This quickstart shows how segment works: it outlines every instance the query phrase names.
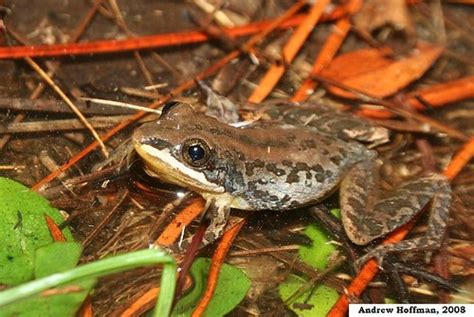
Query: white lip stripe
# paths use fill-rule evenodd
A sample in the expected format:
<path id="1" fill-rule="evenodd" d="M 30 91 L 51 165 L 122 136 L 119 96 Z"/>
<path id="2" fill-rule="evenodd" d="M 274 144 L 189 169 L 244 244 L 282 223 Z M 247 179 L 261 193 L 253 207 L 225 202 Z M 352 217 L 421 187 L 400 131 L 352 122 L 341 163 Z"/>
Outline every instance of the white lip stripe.
<path id="1" fill-rule="evenodd" d="M 159 160 L 171 168 L 178 170 L 183 174 L 194 180 L 200 184 L 199 187 L 203 187 L 209 190 L 216 192 L 224 192 L 224 188 L 208 181 L 203 174 L 196 171 L 190 168 L 175 158 L 171 155 L 168 149 L 159 150 L 149 145 L 143 144 L 141 146 L 143 150 L 151 156 Z"/>

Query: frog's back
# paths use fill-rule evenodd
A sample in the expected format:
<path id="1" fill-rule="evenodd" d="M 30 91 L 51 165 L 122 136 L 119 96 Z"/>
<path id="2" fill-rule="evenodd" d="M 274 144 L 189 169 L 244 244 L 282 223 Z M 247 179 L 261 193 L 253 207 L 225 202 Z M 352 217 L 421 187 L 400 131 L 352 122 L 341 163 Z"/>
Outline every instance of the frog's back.
<path id="1" fill-rule="evenodd" d="M 263 124 L 240 130 L 240 142 L 234 144 L 235 161 L 234 176 L 230 175 L 233 182 L 227 189 L 235 198 L 232 207 L 251 210 L 272 209 L 282 210 L 294 208 L 317 202 L 328 196 L 351 167 L 365 155 L 373 155 L 373 153 L 357 142 L 346 141 L 309 127 L 280 124 Z"/>
<path id="2" fill-rule="evenodd" d="M 293 125 L 298 126 L 304 125 L 315 129 L 321 132 L 331 134 L 339 138 L 367 143 L 378 144 L 382 144 L 387 142 L 389 138 L 389 131 L 384 128 L 376 126 L 369 121 L 355 116 L 350 113 L 338 111 L 327 106 L 308 103 L 301 104 L 301 105 L 288 102 L 279 102 L 272 105 L 263 106 L 261 119 L 276 122 L 282 122 Z"/>
<path id="3" fill-rule="evenodd" d="M 136 130 L 133 137 L 135 149 L 144 159 L 149 173 L 171 183 L 186 187 L 201 194 L 207 199 L 216 199 L 230 207 L 248 210 L 274 209 L 279 210 L 295 208 L 322 200 L 334 189 L 352 166 L 369 155 L 374 155 L 372 151 L 366 149 L 362 144 L 330 134 L 313 127 L 295 123 L 260 122 L 241 128 L 231 126 L 197 112 L 187 105 L 180 104 L 165 111 L 159 121 L 146 124 Z"/>

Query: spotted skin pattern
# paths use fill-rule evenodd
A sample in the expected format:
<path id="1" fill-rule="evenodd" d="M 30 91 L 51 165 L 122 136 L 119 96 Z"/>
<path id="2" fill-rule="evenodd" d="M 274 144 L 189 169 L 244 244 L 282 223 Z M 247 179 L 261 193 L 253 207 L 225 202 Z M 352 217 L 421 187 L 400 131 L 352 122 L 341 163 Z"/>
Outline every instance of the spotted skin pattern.
<path id="1" fill-rule="evenodd" d="M 161 178 L 165 181 L 186 187 L 201 194 L 206 200 L 211 223 L 205 234 L 205 244 L 212 242 L 220 236 L 225 225 L 231 208 L 246 210 L 287 210 L 317 203 L 323 200 L 339 187 L 343 226 L 352 243 L 363 245 L 383 236 L 411 220 L 425 205 L 432 201 L 428 231 L 425 237 L 407 240 L 397 244 L 378 247 L 363 259 L 375 256 L 381 259 L 386 252 L 436 248 L 439 244 L 448 218 L 451 195 L 450 187 L 446 178 L 436 173 L 404 183 L 392 191 L 386 192 L 380 190 L 378 171 L 380 163 L 376 152 L 366 147 L 366 143 L 379 144 L 388 141 L 388 131 L 347 114 L 309 104 L 297 106 L 286 103 L 261 107 L 260 120 L 242 128 L 236 128 L 197 112 L 190 105 L 177 103 L 166 111 L 157 122 L 145 124 L 134 132 L 133 141 L 135 149 L 143 159 L 150 174 Z M 206 155 L 198 166 L 185 155 L 190 139 L 202 147 Z"/>

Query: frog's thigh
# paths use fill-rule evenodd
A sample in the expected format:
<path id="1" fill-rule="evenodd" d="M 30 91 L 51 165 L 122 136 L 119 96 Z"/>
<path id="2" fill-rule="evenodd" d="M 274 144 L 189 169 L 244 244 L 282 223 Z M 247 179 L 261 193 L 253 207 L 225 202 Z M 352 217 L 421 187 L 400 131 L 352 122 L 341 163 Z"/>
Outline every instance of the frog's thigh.
<path id="1" fill-rule="evenodd" d="M 371 241 L 388 233 L 408 222 L 433 198 L 433 203 L 431 208 L 429 224 L 426 240 L 419 243 L 429 243 L 438 236 L 445 226 L 446 219 L 449 214 L 449 208 L 451 197 L 450 186 L 444 175 L 434 174 L 401 184 L 398 188 L 388 192 L 379 191 L 378 167 L 376 161 L 368 161 L 356 164 L 341 183 L 340 203 L 344 228 L 351 241 L 357 244 L 364 245 Z"/>

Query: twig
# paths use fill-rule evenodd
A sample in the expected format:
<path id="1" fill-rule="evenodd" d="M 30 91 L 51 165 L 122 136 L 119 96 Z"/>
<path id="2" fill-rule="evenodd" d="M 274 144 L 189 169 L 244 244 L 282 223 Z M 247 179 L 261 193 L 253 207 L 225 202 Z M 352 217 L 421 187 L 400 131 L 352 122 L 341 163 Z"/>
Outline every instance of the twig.
<path id="1" fill-rule="evenodd" d="M 217 7 L 206 1 L 202 0 L 193 0 L 194 4 L 208 14 L 212 14 L 212 17 L 222 25 L 226 27 L 231 27 L 235 25 L 231 19 L 221 10 Z"/>
<path id="2" fill-rule="evenodd" d="M 472 138 L 467 142 L 466 142 L 456 155 L 452 158 L 450 163 L 446 169 L 444 170 L 443 174 L 447 177 L 452 181 L 460 172 L 464 168 L 474 155 L 474 138 Z"/>
<path id="3" fill-rule="evenodd" d="M 142 111 L 152 113 L 154 113 L 158 115 L 161 115 L 161 110 L 152 109 L 145 107 L 140 106 L 118 101 L 110 100 L 95 98 L 81 98 L 81 100 L 94 102 L 100 104 L 112 106 L 121 108 L 125 108 Z"/>
<path id="4" fill-rule="evenodd" d="M 174 67 L 170 64 L 159 54 L 155 52 L 151 52 L 150 55 L 152 59 L 153 59 L 160 65 L 164 68 L 168 70 L 171 74 L 177 81 L 181 81 L 183 78 L 182 74 Z"/>
<path id="5" fill-rule="evenodd" d="M 151 91 L 147 91 L 145 88 L 143 89 L 128 87 L 121 87 L 120 90 L 122 92 L 129 95 L 148 99 L 153 100 L 158 99 L 162 96 L 159 94 Z"/>
<path id="6" fill-rule="evenodd" d="M 55 113 L 73 113 L 63 100 L 59 99 L 56 100 L 52 99 L 40 99 L 32 100 L 30 96 L 30 99 L 20 98 L 0 98 L 0 109 L 6 109 L 16 111 L 50 112 Z M 97 107 L 91 107 L 85 102 L 77 99 L 75 102 L 76 107 L 84 114 L 93 115 L 111 115 L 130 114 L 135 112 L 124 108 L 96 106 Z"/>
<path id="7" fill-rule="evenodd" d="M 122 193 L 118 201 L 115 205 L 105 216 L 94 228 L 87 236 L 82 242 L 82 247 L 86 248 L 100 232 L 105 225 L 107 225 L 110 220 L 129 195 L 129 191 L 127 189 L 122 192 Z"/>
<path id="8" fill-rule="evenodd" d="M 26 122 L 10 123 L 5 126 L 0 126 L 0 134 L 9 133 L 29 133 L 49 131 L 74 130 L 84 129 L 85 127 L 79 119 L 66 119 L 62 120 L 32 121 Z M 89 119 L 89 123 L 95 128 L 107 128 L 113 126 L 122 121 L 126 120 L 131 116 L 97 116 Z"/>
<path id="9" fill-rule="evenodd" d="M 41 150 L 38 156 L 38 158 L 42 165 L 49 171 L 53 171 L 57 169 L 58 168 L 57 164 L 54 159 L 50 156 L 47 150 Z M 58 176 L 59 181 L 60 180 L 63 181 L 66 176 L 66 174 L 62 174 Z"/>
<path id="10" fill-rule="evenodd" d="M 45 214 L 44 213 L 44 217 L 49 230 L 52 237 L 54 241 L 59 242 L 65 242 L 66 240 L 65 236 L 64 235 L 61 230 L 56 223 L 49 215 Z"/>
<path id="11" fill-rule="evenodd" d="M 231 252 L 229 256 L 236 256 L 234 257 L 240 256 L 244 256 L 261 255 L 265 253 L 277 252 L 288 251 L 295 251 L 299 249 L 301 245 L 290 245 L 274 247 L 262 248 L 251 250 L 247 250 Z"/>
<path id="12" fill-rule="evenodd" d="M 49 75 L 44 72 L 41 67 L 29 57 L 25 57 L 25 61 L 48 83 L 65 102 L 71 109 L 79 118 L 83 124 L 87 127 L 100 146 L 105 157 L 108 157 L 109 154 L 103 142 L 98 134 L 83 115 L 69 98 L 54 82 Z"/>
<path id="13" fill-rule="evenodd" d="M 24 169 L 27 167 L 24 165 L 0 165 L 0 170 L 15 170 Z"/>
<path id="14" fill-rule="evenodd" d="M 126 33 L 129 38 L 135 38 L 136 36 L 128 27 L 126 22 L 123 16 L 116 0 L 109 0 L 109 4 L 112 9 L 113 13 L 115 16 L 115 20 L 118 26 Z M 147 83 L 152 86 L 154 85 L 153 79 L 151 74 L 147 68 L 145 63 L 138 50 L 134 50 L 133 55 Z"/>
<path id="15" fill-rule="evenodd" d="M 96 13 L 99 7 L 102 3 L 105 0 L 95 0 L 88 12 L 86 14 L 77 28 L 76 31 L 71 34 L 70 43 L 74 43 L 78 41 L 80 39 L 88 25 L 89 25 Z"/>
<path id="16" fill-rule="evenodd" d="M 11 134 L 4 134 L 0 139 L 0 150 L 3 149 L 10 139 L 11 138 Z M 21 123 L 24 119 L 25 118 L 25 114 L 21 113 L 17 115 L 16 115 L 12 122 L 13 124 L 17 123 Z M 1 131 L 1 126 L 0 129 Z"/>

